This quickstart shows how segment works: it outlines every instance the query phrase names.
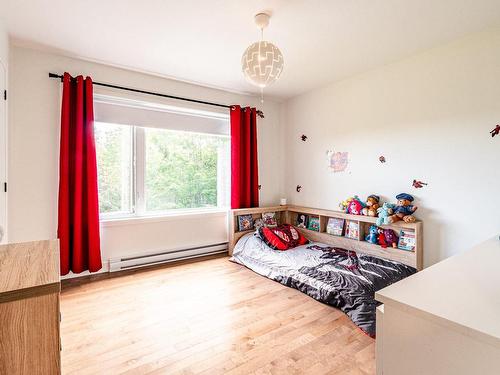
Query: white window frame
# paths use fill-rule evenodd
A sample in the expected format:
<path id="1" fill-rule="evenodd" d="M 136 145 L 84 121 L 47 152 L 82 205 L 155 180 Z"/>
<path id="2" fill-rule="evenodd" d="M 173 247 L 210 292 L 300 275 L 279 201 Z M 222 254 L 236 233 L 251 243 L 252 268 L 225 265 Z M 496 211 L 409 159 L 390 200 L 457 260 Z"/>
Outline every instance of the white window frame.
<path id="1" fill-rule="evenodd" d="M 230 208 L 228 198 L 227 202 L 219 203 L 220 196 L 217 197 L 217 207 L 209 208 L 200 208 L 176 209 L 152 212 L 146 211 L 145 192 L 145 176 L 146 162 L 145 158 L 146 154 L 145 145 L 145 127 L 126 124 L 122 125 L 133 127 L 132 134 L 132 144 L 131 148 L 132 154 L 132 161 L 131 165 L 132 171 L 131 192 L 131 212 L 119 212 L 99 213 L 101 222 L 106 222 L 115 221 L 126 222 L 138 220 L 145 220 L 165 217 L 178 216 L 184 216 L 192 214 L 201 214 L 227 212 Z M 230 139 L 230 135 L 226 135 L 203 133 L 197 133 L 211 136 L 211 135 Z M 230 178 L 226 187 L 229 195 L 230 189 Z M 228 169 L 229 167 L 228 175 L 230 172 L 230 155 L 228 155 Z M 219 189 L 220 183 L 218 178 L 217 184 Z M 175 131 L 177 130 L 163 129 L 167 131 Z M 228 127 L 229 125 L 229 117 L 228 120 Z"/>

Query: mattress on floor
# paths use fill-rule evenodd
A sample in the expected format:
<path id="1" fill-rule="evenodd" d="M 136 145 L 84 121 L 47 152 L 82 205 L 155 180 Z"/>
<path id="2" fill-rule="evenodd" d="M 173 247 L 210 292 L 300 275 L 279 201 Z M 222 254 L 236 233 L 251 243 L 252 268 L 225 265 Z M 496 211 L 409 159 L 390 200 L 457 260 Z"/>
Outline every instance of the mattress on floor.
<path id="1" fill-rule="evenodd" d="M 370 336 L 375 337 L 375 311 L 379 303 L 374 300 L 375 292 L 389 285 L 415 273 L 416 269 L 401 263 L 377 257 L 333 247 L 320 243 L 313 242 L 285 251 L 274 250 L 267 246 L 257 234 L 249 233 L 241 238 L 235 246 L 231 260 L 247 267 L 257 273 L 288 286 L 293 287 L 319 301 L 341 309 L 362 330 Z"/>

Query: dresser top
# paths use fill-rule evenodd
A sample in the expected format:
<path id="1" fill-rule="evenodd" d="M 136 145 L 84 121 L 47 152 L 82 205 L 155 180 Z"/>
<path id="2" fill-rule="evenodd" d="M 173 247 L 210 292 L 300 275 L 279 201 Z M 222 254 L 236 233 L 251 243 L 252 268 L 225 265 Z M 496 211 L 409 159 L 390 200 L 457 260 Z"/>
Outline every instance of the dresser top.
<path id="1" fill-rule="evenodd" d="M 40 290 L 49 291 L 59 287 L 60 278 L 59 275 L 59 244 L 58 240 L 47 240 L 45 241 L 38 241 L 0 245 L 0 301 L 15 298 L 17 294 L 26 296 L 26 291 L 31 291 L 32 294 L 36 295 L 36 289 Z"/>
<path id="2" fill-rule="evenodd" d="M 436 323 L 447 325 L 460 332 L 500 347 L 500 274 L 499 270 L 500 258 L 500 240 L 495 237 L 463 253 L 449 258 L 377 292 L 375 298 L 384 304 L 398 306 L 428 319 L 433 319 Z"/>

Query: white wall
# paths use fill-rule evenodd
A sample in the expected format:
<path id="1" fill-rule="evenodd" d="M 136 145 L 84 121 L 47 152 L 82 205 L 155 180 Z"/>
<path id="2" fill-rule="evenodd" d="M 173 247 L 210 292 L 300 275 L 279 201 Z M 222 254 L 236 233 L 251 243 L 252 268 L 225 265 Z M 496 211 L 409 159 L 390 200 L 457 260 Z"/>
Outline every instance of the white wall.
<path id="1" fill-rule="evenodd" d="M 227 104 L 254 105 L 264 111 L 265 118 L 258 121 L 261 205 L 277 204 L 282 194 L 284 177 L 283 152 L 284 144 L 280 122 L 280 105 L 269 100 L 263 104 L 256 98 L 170 80 L 30 49 L 14 46 L 11 50 L 10 95 L 9 174 L 10 187 L 9 202 L 9 240 L 13 242 L 51 238 L 56 238 L 57 222 L 58 161 L 60 114 L 60 83 L 56 80 L 47 78 L 49 72 L 91 75 L 93 80 Z M 102 255 L 104 260 L 114 257 L 189 246 L 204 245 L 227 241 L 227 221 L 225 213 L 199 216 L 188 216 L 178 220 L 150 221 L 145 223 L 108 225 L 102 226 Z M 96 87 L 96 92 L 104 91 Z"/>
<path id="2" fill-rule="evenodd" d="M 4 27 L 3 21 L 0 18 L 0 95 L 2 95 L 0 98 L 0 243 L 7 243 L 7 194 L 3 189 L 3 183 L 7 181 L 7 162 L 6 158 L 7 124 L 7 105 L 3 99 L 3 90 L 7 90 L 9 40 L 7 33 Z"/>
<path id="3" fill-rule="evenodd" d="M 8 65 L 9 47 L 8 36 L 6 31 L 4 27 L 3 21 L 0 18 L 0 63 L 7 67 Z"/>
<path id="4" fill-rule="evenodd" d="M 285 147 L 287 157 L 286 186 L 288 198 L 294 203 L 308 206 L 336 209 L 342 199 L 357 193 L 364 198 L 373 192 L 393 201 L 396 193 L 405 192 L 413 194 L 419 207 L 416 216 L 424 221 L 425 264 L 429 265 L 500 233 L 500 215 L 496 206 L 499 199 L 500 183 L 500 137 L 492 138 L 488 132 L 500 121 L 500 29 L 464 38 L 457 42 L 313 91 L 288 101 L 285 107 L 287 139 Z M 325 152 L 331 149 L 350 152 L 350 164 L 347 172 L 334 174 L 328 170 Z M 414 178 L 428 182 L 429 186 L 418 190 L 411 187 Z M 382 165 L 378 160 L 380 155 L 385 155 L 388 163 Z M 303 143 L 299 138 L 304 133 L 310 138 Z M 304 186 L 299 194 L 294 190 L 297 184 Z"/>

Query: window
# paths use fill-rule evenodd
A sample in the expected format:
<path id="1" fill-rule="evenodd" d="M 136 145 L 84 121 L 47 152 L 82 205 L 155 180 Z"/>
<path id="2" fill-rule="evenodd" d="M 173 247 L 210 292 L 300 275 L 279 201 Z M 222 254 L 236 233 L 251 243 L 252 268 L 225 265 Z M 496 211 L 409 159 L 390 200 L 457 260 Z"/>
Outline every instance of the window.
<path id="1" fill-rule="evenodd" d="M 210 209 L 227 207 L 229 203 L 230 144 L 229 135 L 176 130 L 165 128 L 117 124 L 112 122 L 96 121 L 94 126 L 98 169 L 99 203 L 101 218 L 115 218 L 156 215 L 183 210 Z M 197 126 L 203 121 L 203 117 L 197 116 L 196 121 Z M 228 118 L 224 127 L 228 129 Z"/>

